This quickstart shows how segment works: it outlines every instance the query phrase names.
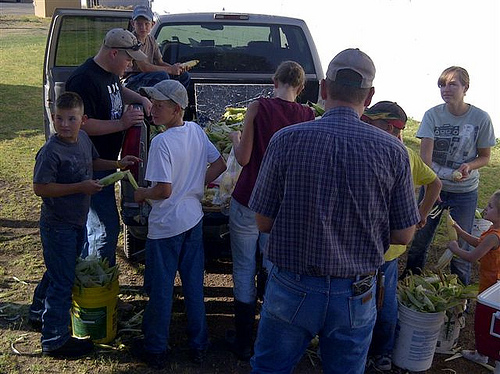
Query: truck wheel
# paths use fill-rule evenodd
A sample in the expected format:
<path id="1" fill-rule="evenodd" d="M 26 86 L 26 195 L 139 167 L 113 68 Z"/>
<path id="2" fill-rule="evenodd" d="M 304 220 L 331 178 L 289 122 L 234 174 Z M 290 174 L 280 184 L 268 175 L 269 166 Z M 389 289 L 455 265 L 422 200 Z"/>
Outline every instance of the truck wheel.
<path id="1" fill-rule="evenodd" d="M 128 225 L 123 225 L 124 237 L 124 243 L 123 248 L 124 254 L 127 259 L 131 261 L 138 262 L 144 262 L 145 258 L 145 240 L 139 239 L 133 236 L 127 226 Z"/>

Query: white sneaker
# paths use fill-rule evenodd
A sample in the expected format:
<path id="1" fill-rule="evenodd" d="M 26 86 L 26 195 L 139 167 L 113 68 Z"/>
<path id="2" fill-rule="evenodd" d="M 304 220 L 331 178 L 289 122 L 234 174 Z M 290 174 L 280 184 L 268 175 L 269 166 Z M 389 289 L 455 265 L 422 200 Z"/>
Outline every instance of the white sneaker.
<path id="1" fill-rule="evenodd" d="M 462 356 L 466 359 L 477 363 L 486 364 L 488 363 L 488 356 L 483 355 L 478 352 L 476 351 L 478 350 L 464 350 L 461 352 Z"/>

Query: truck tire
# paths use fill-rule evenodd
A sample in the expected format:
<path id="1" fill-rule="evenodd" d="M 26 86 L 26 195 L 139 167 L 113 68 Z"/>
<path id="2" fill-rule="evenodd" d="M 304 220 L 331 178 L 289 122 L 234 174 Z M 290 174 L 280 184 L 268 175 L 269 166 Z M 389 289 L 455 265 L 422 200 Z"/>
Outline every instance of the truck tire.
<path id="1" fill-rule="evenodd" d="M 124 242 L 123 249 L 125 257 L 129 260 L 135 262 L 145 262 L 145 240 L 139 239 L 134 236 L 129 230 L 127 225 L 123 225 L 124 238 Z"/>

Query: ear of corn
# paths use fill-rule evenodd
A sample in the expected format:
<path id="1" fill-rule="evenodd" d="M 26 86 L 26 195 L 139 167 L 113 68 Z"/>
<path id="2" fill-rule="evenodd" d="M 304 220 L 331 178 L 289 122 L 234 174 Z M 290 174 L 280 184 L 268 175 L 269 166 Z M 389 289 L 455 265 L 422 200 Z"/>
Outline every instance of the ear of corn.
<path id="1" fill-rule="evenodd" d="M 198 64 L 199 62 L 199 60 L 190 60 L 180 64 L 184 68 L 188 68 L 188 69 L 192 68 Z"/>
<path id="2" fill-rule="evenodd" d="M 133 175 L 129 170 L 126 171 L 127 175 L 126 176 L 128 180 L 132 186 L 135 190 L 139 188 L 138 184 Z"/>
<path id="3" fill-rule="evenodd" d="M 476 209 L 475 212 L 475 219 L 482 219 L 482 212 L 478 209 Z"/>
<path id="4" fill-rule="evenodd" d="M 127 176 L 127 171 L 118 171 L 105 177 L 99 180 L 99 183 L 104 186 L 107 186 L 112 184 L 122 179 L 126 176 Z"/>
<path id="5" fill-rule="evenodd" d="M 458 236 L 456 231 L 453 226 L 455 222 L 450 214 L 449 209 L 447 209 L 445 213 L 446 218 L 446 222 L 448 237 L 450 241 L 458 240 Z M 453 257 L 453 253 L 448 249 L 446 249 L 438 260 L 435 266 L 435 270 L 443 270 L 451 261 Z"/>
<path id="6" fill-rule="evenodd" d="M 456 170 L 452 173 L 452 177 L 454 181 L 456 181 L 460 180 L 463 176 L 461 172 L 457 170 Z"/>
<path id="7" fill-rule="evenodd" d="M 139 186 L 137 182 L 132 173 L 129 170 L 125 171 L 126 175 L 125 176 L 126 178 L 130 183 L 134 189 L 135 190 L 136 190 L 140 187 Z M 151 206 L 152 206 L 152 202 L 150 199 L 146 199 L 146 202 Z"/>
<path id="8" fill-rule="evenodd" d="M 448 249 L 447 248 L 438 260 L 435 266 L 436 270 L 443 270 L 451 261 L 453 257 L 453 253 Z"/>
<path id="9" fill-rule="evenodd" d="M 448 237 L 450 241 L 457 240 L 458 240 L 458 236 L 456 231 L 454 227 L 452 226 L 456 223 L 455 222 L 451 216 L 450 213 L 449 208 L 446 212 L 446 223 L 447 225 Z"/>
<path id="10" fill-rule="evenodd" d="M 324 114 L 325 110 L 325 109 L 318 104 L 310 101 L 308 101 L 307 104 L 308 105 L 313 108 L 316 114 L 316 116 L 321 116 Z"/>

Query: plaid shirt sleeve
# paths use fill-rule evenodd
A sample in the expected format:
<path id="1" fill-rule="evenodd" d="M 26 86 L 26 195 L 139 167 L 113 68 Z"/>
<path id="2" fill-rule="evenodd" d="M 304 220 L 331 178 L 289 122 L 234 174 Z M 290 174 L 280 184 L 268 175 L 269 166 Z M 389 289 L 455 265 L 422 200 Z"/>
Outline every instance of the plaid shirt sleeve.
<path id="1" fill-rule="evenodd" d="M 415 197 L 414 186 L 410 166 L 408 154 L 407 152 L 401 152 L 400 159 L 395 161 L 404 167 L 395 170 L 400 170 L 398 175 L 392 192 L 389 217 L 391 230 L 398 230 L 407 228 L 419 222 L 419 215 Z"/>

